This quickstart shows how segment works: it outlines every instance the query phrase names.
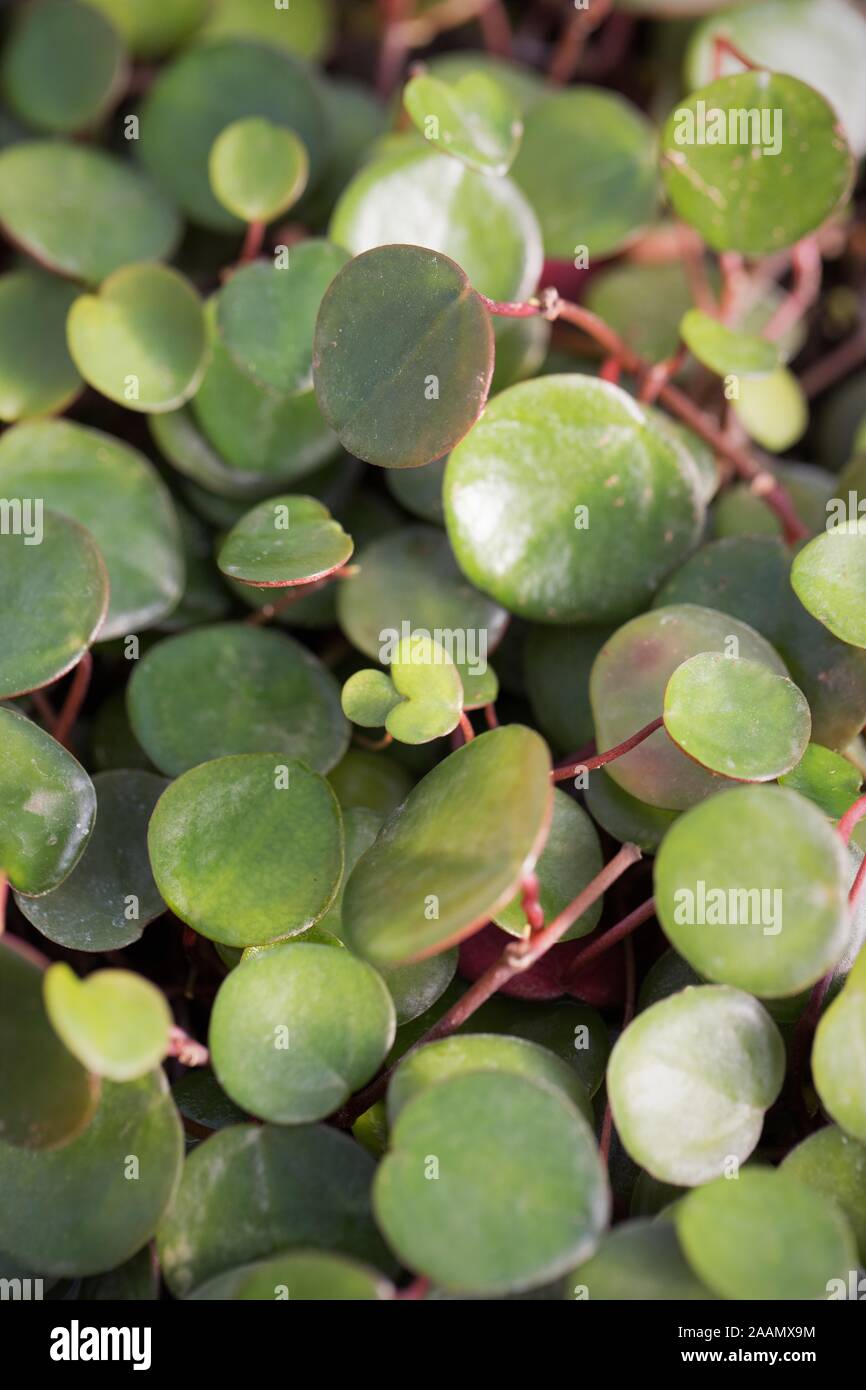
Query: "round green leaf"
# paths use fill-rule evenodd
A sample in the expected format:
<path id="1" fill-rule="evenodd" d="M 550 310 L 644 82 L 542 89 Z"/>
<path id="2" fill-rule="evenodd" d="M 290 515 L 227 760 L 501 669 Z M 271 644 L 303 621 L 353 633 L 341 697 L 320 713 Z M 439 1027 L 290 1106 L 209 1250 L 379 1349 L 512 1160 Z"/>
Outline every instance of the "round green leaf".
<path id="1" fill-rule="evenodd" d="M 217 995 L 210 1023 L 209 1043 L 216 1074 L 229 1096 L 250 1113 L 279 1124 L 304 1124 L 332 1113 L 375 1074 L 392 1045 L 395 1029 L 394 1007 L 384 982 L 372 968 L 349 953 L 325 945 L 300 942 L 276 946 L 244 962 L 227 976 Z"/>
<path id="2" fill-rule="evenodd" d="M 157 1247 L 163 1274 L 172 1292 L 180 1298 L 236 1266 L 275 1255 L 288 1247 L 297 1250 L 311 1248 L 350 1255 L 391 1272 L 395 1268 L 372 1221 L 369 1194 L 374 1167 L 373 1159 L 349 1137 L 325 1126 L 287 1127 L 235 1125 L 216 1133 L 189 1153 L 179 1191 L 157 1234 Z"/>
<path id="3" fill-rule="evenodd" d="M 747 990 L 768 999 L 793 995 L 813 984 L 836 964 L 847 944 L 850 929 L 847 894 L 850 873 L 847 856 L 837 834 L 818 808 L 795 792 L 776 786 L 737 787 L 707 800 L 680 817 L 667 834 L 655 862 L 655 893 L 658 917 L 671 943 L 702 976 Z"/>
<path id="4" fill-rule="evenodd" d="M 307 649 L 283 633 L 228 622 L 195 629 L 159 642 L 137 664 L 128 688 L 128 710 L 135 735 L 156 767 L 172 777 L 207 761 L 230 754 L 272 752 L 275 765 L 281 758 L 298 758 L 319 772 L 330 770 L 347 749 L 349 730 L 340 708 L 338 686 L 326 667 Z"/>
<path id="5" fill-rule="evenodd" d="M 589 777 L 585 793 L 586 806 L 597 823 L 620 843 L 634 843 L 647 852 L 655 853 L 668 830 L 680 813 L 651 805 L 632 796 L 615 782 L 602 767 L 594 770 Z"/>
<path id="6" fill-rule="evenodd" d="M 240 475 L 234 481 L 258 490 L 258 496 L 266 496 L 278 484 L 291 482 L 319 467 L 338 451 L 338 440 L 321 414 L 313 389 L 294 395 L 281 395 L 258 384 L 236 365 L 221 338 L 216 325 L 217 303 L 213 297 L 204 307 L 210 354 L 204 376 L 192 404 L 193 414 L 208 443 L 216 450 L 222 465 Z M 233 486 L 228 495 L 238 495 L 241 489 Z M 245 486 L 241 495 L 249 495 Z M 204 477 L 205 486 L 212 486 Z"/>
<path id="7" fill-rule="evenodd" d="M 432 1007 L 448 988 L 456 972 L 458 954 L 456 949 L 418 962 L 378 970 L 393 1001 L 398 1026 L 414 1020 Z M 319 932 L 333 944 L 342 945 L 342 900 L 346 881 L 360 858 L 373 843 L 381 827 L 383 817 L 390 806 L 379 812 L 362 805 L 342 810 L 345 839 L 345 859 L 343 877 L 335 900 L 319 926 L 306 933 L 303 939 L 314 939 L 312 933 Z"/>
<path id="8" fill-rule="evenodd" d="M 227 37 L 255 38 L 275 47 L 281 47 L 310 58 L 320 57 L 327 53 L 333 36 L 335 21 L 333 0 L 291 0 L 286 5 L 261 4 L 259 0 L 212 0 L 210 13 L 199 33 L 205 40 Z"/>
<path id="9" fill-rule="evenodd" d="M 266 476 L 234 468 L 216 452 L 198 426 L 194 413 L 189 406 L 150 416 L 148 422 L 151 434 L 162 455 L 184 478 L 207 490 L 207 499 L 210 504 L 214 496 L 240 502 L 245 500 L 250 502 L 273 489 Z M 216 524 L 225 524 L 221 516 Z"/>
<path id="10" fill-rule="evenodd" d="M 65 330 L 67 314 L 78 293 L 77 289 L 66 282 L 37 270 L 25 269 L 10 272 L 0 277 L 0 420 L 8 424 L 22 418 L 50 414 L 64 410 L 75 399 L 82 387 L 82 382 L 68 353 Z"/>
<path id="11" fill-rule="evenodd" d="M 0 220 L 8 236 L 43 266 L 95 285 L 128 263 L 169 257 L 180 236 L 180 224 L 173 208 L 142 173 L 109 153 L 86 145 L 52 141 L 24 141 L 0 152 Z M 63 216 L 58 218 L 58 193 L 63 190 Z"/>
<path id="12" fill-rule="evenodd" d="M 822 1015 L 816 1031 L 811 1060 L 812 1074 L 817 1092 L 825 1111 L 848 1134 L 866 1144 L 866 995 L 866 957 L 862 948 L 843 988 Z"/>
<path id="13" fill-rule="evenodd" d="M 526 1039 L 485 1033 L 468 1033 L 443 1038 L 414 1050 L 403 1059 L 390 1081 L 387 1096 L 388 1124 L 393 1127 L 405 1106 L 431 1085 L 472 1072 L 491 1071 L 522 1076 L 564 1093 L 588 1122 L 592 1123 L 592 1112 L 586 1088 L 574 1068 L 546 1048 Z"/>
<path id="14" fill-rule="evenodd" d="M 176 46 L 196 30 L 208 12 L 211 0 L 87 0 L 88 4 L 104 13 L 121 33 L 133 53 L 143 58 L 159 57 Z"/>
<path id="15" fill-rule="evenodd" d="M 543 253 L 540 227 L 529 204 L 511 179 L 487 177 L 412 141 L 409 146 L 369 162 L 351 181 L 336 205 L 328 231 L 330 239 L 357 255 L 376 247 L 399 243 L 428 248 L 458 263 L 477 292 L 496 300 L 522 300 L 535 291 L 542 271 Z"/>
<path id="16" fill-rule="evenodd" d="M 599 749 L 612 748 L 662 714 L 664 691 L 674 672 L 685 660 L 704 652 L 736 653 L 740 658 L 757 662 L 783 677 L 786 667 L 768 642 L 749 626 L 724 612 L 685 603 L 656 608 L 621 627 L 601 648 L 590 674 L 590 695 Z M 698 766 L 672 742 L 665 730 L 661 728 L 632 751 L 610 763 L 605 771 L 610 778 L 636 799 L 671 811 L 684 809 L 724 786 L 717 776 Z"/>
<path id="17" fill-rule="evenodd" d="M 463 704 L 463 693 L 459 673 L 444 648 L 426 635 L 415 634 L 399 642 L 393 657 L 390 676 L 380 671 L 363 670 L 350 677 L 342 691 L 342 705 L 347 717 L 365 727 L 383 726 L 398 741 L 410 744 L 421 744 L 446 735 L 458 726 Z"/>
<path id="18" fill-rule="evenodd" d="M 549 752 L 540 737 L 528 728 L 514 724 L 485 733 L 454 752 L 427 774 L 386 822 L 381 834 L 350 875 L 343 901 L 343 924 L 348 945 L 374 964 L 389 966 L 431 955 L 469 935 L 511 899 L 524 873 L 532 868 L 544 841 L 552 812 Z"/>
<path id="19" fill-rule="evenodd" d="M 344 250 L 323 239 L 311 239 L 290 247 L 287 265 L 258 261 L 237 270 L 217 295 L 216 322 L 222 339 L 237 367 L 259 384 L 284 394 L 308 390 L 312 384 L 312 355 L 315 324 L 321 300 L 330 283 L 349 258 Z"/>
<path id="20" fill-rule="evenodd" d="M 735 375 L 742 377 L 763 377 L 777 367 L 780 353 L 776 344 L 763 338 L 733 330 L 714 318 L 698 309 L 688 309 L 681 322 L 680 331 L 683 341 L 698 361 L 720 376 Z"/>
<path id="21" fill-rule="evenodd" d="M 589 701 L 589 673 L 597 653 L 611 634 L 609 626 L 580 628 L 531 625 L 524 650 L 523 673 L 526 691 L 536 723 L 556 753 L 568 754 L 585 745 L 593 738 L 594 730 Z"/>
<path id="22" fill-rule="evenodd" d="M 725 538 L 702 547 L 669 579 L 656 596 L 655 605 L 697 604 L 724 611 L 757 630 L 777 649 L 810 704 L 814 738 L 831 749 L 844 750 L 866 722 L 866 653 L 843 644 L 805 610 L 790 586 L 791 553 L 781 539 L 763 536 L 738 536 Z M 740 655 L 754 656 L 740 644 Z"/>
<path id="23" fill-rule="evenodd" d="M 523 141 L 514 166 L 513 175 L 540 218 L 546 256 L 572 261 L 582 247 L 592 258 L 611 255 L 636 236 L 655 215 L 657 200 L 656 142 L 652 126 L 638 108 L 617 93 L 585 86 L 555 93 L 536 103 L 527 115 Z"/>
<path id="24" fill-rule="evenodd" d="M 108 605 L 108 578 L 102 557 L 91 535 L 82 526 L 51 511 L 43 511 L 43 497 L 23 501 L 8 494 L 0 505 L 4 525 L 0 537 L 0 697 L 4 698 L 39 688 L 59 679 L 76 665 L 101 630 Z"/>
<path id="25" fill-rule="evenodd" d="M 573 1297 L 592 1301 L 691 1301 L 712 1299 L 714 1295 L 699 1281 L 686 1262 L 673 1225 L 667 1222 L 647 1220 L 633 1220 L 619 1225 L 605 1237 L 595 1255 L 573 1272 L 568 1281 Z"/>
<path id="26" fill-rule="evenodd" d="M 93 779 L 98 811 L 95 824 L 80 861 L 60 886 L 38 898 L 16 897 L 17 905 L 27 919 L 49 940 L 77 951 L 107 952 L 123 948 L 140 939 L 144 927 L 166 910 L 154 882 L 146 847 L 147 824 L 154 807 L 166 784 L 165 779 L 141 770 L 116 770 L 99 773 Z"/>
<path id="27" fill-rule="evenodd" d="M 765 1114 L 781 1090 L 785 1069 L 785 1048 L 777 1028 L 761 1004 L 745 992 L 722 986 L 689 987 L 647 1008 L 631 1022 L 614 1047 L 607 1072 L 608 1093 L 616 1128 L 628 1153 L 643 1168 L 662 1181 L 688 1187 L 704 1183 L 723 1173 L 731 1158 L 742 1164 L 759 1141 Z"/>
<path id="28" fill-rule="evenodd" d="M 455 157 L 472 169 L 503 176 L 511 165 L 518 150 L 522 132 L 522 120 L 518 103 L 508 90 L 484 72 L 470 72 L 449 83 L 425 73 L 412 77 L 403 91 L 404 104 L 413 122 L 423 135 L 440 150 Z"/>
<path id="29" fill-rule="evenodd" d="M 374 1188 L 375 1210 L 385 1236 L 404 1262 L 447 1291 L 496 1293 L 526 1289 L 548 1282 L 591 1254 L 609 1214 L 607 1179 L 589 1125 L 562 1093 L 515 1074 L 482 1071 L 456 1076 L 423 1089 L 402 1112 L 391 1135 L 391 1149 L 378 1168 Z M 521 1200 L 516 1204 L 509 1195 L 519 1190 Z M 433 1162 L 436 1181 L 429 1180 Z"/>
<path id="30" fill-rule="evenodd" d="M 155 264 L 130 265 L 113 273 L 101 286 L 98 295 L 81 295 L 70 309 L 67 327 L 69 350 L 77 368 L 90 385 L 126 408 L 146 412 L 174 410 L 195 393 L 204 374 L 206 338 L 200 299 L 188 281 L 175 270 Z"/>
<path id="31" fill-rule="evenodd" d="M 458 562 L 469 579 L 519 616 L 545 622 L 605 622 L 624 618 L 644 607 L 664 575 L 696 542 L 704 514 L 695 476 L 685 471 L 680 458 L 639 405 L 618 387 L 581 375 L 560 375 L 519 384 L 493 398 L 465 441 L 451 453 L 446 470 L 444 492 L 447 528 Z"/>
<path id="32" fill-rule="evenodd" d="M 32 896 L 50 892 L 71 873 L 83 852 L 93 826 L 97 801 L 91 779 L 77 761 L 56 741 L 12 706 L 0 706 L 0 868 L 15 889 Z"/>
<path id="33" fill-rule="evenodd" d="M 584 299 L 586 306 L 609 324 L 635 352 L 655 363 L 674 356 L 679 346 L 681 320 L 692 305 L 693 298 L 685 268 L 679 260 L 663 264 L 633 262 L 624 259 L 602 267 L 588 282 Z"/>
<path id="34" fill-rule="evenodd" d="M 678 1237 L 687 1259 L 698 1276 L 721 1298 L 748 1300 L 826 1300 L 833 1279 L 847 1280 L 849 1270 L 856 1267 L 856 1247 L 847 1222 L 834 1202 L 786 1174 L 756 1167 L 740 1173 L 735 1181 L 722 1177 L 687 1196 L 677 1207 L 675 1218 Z"/>
<path id="35" fill-rule="evenodd" d="M 41 0 L 22 9 L 7 41 L 0 70 L 0 85 L 10 109 L 27 125 L 39 131 L 54 132 L 76 131 L 96 124 L 119 96 L 126 77 L 125 51 L 118 32 L 93 6 L 73 0 Z"/>
<path id="36" fill-rule="evenodd" d="M 804 433 L 808 423 L 808 406 L 804 391 L 797 378 L 786 367 L 779 367 L 767 375 L 752 379 L 746 378 L 739 382 L 737 395 L 733 402 L 734 411 L 740 423 L 752 439 L 773 452 L 782 452 L 798 441 Z"/>
<path id="37" fill-rule="evenodd" d="M 782 785 L 800 793 L 815 803 L 832 819 L 839 820 L 858 797 L 862 783 L 861 774 L 853 764 L 838 754 L 816 743 L 809 743 L 800 761 L 791 771 L 779 778 Z"/>
<path id="38" fill-rule="evenodd" d="M 343 837 L 338 804 L 326 780 L 301 763 L 285 761 L 277 754 L 260 753 L 219 758 L 184 773 L 160 798 L 150 823 L 148 845 L 157 887 L 172 911 L 201 934 L 228 945 L 259 944 L 306 929 L 321 918 L 335 896 L 342 872 Z"/>
<path id="39" fill-rule="evenodd" d="M 366 656 L 389 665 L 400 641 L 413 634 L 428 634 L 445 648 L 457 667 L 464 687 L 464 707 L 470 710 L 497 698 L 497 681 L 487 659 L 501 641 L 509 618 L 505 610 L 469 585 L 458 568 L 447 539 L 438 528 L 413 526 L 393 530 L 356 553 L 355 574 L 339 585 L 337 608 L 340 626 L 352 644 Z"/>
<path id="40" fill-rule="evenodd" d="M 371 728 L 383 726 L 390 712 L 401 703 L 401 698 L 388 674 L 379 670 L 364 669 L 353 674 L 346 683 L 341 694 L 341 704 L 346 717 L 358 725 Z"/>
<path id="41" fill-rule="evenodd" d="M 145 456 L 110 435 L 67 421 L 34 421 L 21 424 L 5 432 L 0 441 L 0 495 L 10 498 L 44 498 L 45 504 L 75 520 L 92 533 L 106 562 L 110 591 L 107 618 L 98 633 L 100 642 L 133 633 L 159 622 L 175 607 L 183 591 L 184 573 L 177 518 L 168 491 Z M 73 591 L 70 584 L 57 582 L 53 602 Z"/>
<path id="42" fill-rule="evenodd" d="M 282 587 L 307 583 L 326 576 L 347 562 L 352 554 L 354 543 L 324 505 L 313 497 L 284 495 L 260 503 L 234 526 L 220 548 L 217 562 L 221 571 L 231 578 L 263 588 Z"/>
<path id="43" fill-rule="evenodd" d="M 492 997 L 461 1026 L 460 1033 L 495 1032 L 537 1043 L 558 1056 L 575 1071 L 590 1096 L 594 1096 L 603 1081 L 610 1049 L 607 1026 L 598 1011 L 571 999 L 536 1003 L 510 998 L 500 993 Z"/>
<path id="44" fill-rule="evenodd" d="M 302 194 L 309 176 L 309 163 L 304 145 L 292 131 L 261 117 L 248 117 L 234 121 L 221 132 L 211 148 L 208 165 L 211 187 L 222 205 L 237 217 L 248 222 L 269 222 L 286 212 Z"/>
<path id="45" fill-rule="evenodd" d="M 547 925 L 575 898 L 602 869 L 603 859 L 597 832 L 590 818 L 578 803 L 557 787 L 554 791 L 552 818 L 549 833 L 535 870 L 540 884 L 540 900 Z M 522 936 L 529 931 L 519 892 L 506 907 L 495 914 L 494 921 L 513 935 Z M 601 914 L 604 899 L 599 898 L 568 930 L 560 940 L 570 940 L 584 936 L 593 930 Z"/>
<path id="46" fill-rule="evenodd" d="M 43 961 L 32 948 L 7 936 L 0 943 L 0 1148 L 13 1145 L 31 1149 L 53 1148 L 69 1142 L 87 1126 L 96 1108 L 100 1087 L 99 1078 L 88 1073 L 60 1041 L 46 1014 L 42 993 Z"/>
<path id="47" fill-rule="evenodd" d="M 492 374 L 493 334 L 489 315 L 459 265 L 444 256 L 419 247 L 392 245 L 375 249 L 355 258 L 338 273 L 322 300 L 315 331 L 313 365 L 316 394 L 321 409 L 350 454 L 383 467 L 414 467 L 429 463 L 447 452 L 469 429 L 484 406 Z"/>
<path id="48" fill-rule="evenodd" d="M 444 523 L 444 511 L 442 499 L 442 487 L 447 457 L 418 468 L 388 470 L 385 476 L 386 486 L 393 497 L 414 517 L 426 522 L 440 524 Z"/>
<path id="49" fill-rule="evenodd" d="M 344 811 L 357 807 L 370 808 L 383 816 L 390 814 L 405 798 L 412 786 L 412 780 L 402 765 L 388 755 L 352 747 L 327 776 Z"/>
<path id="50" fill-rule="evenodd" d="M 96 1115 L 81 1135 L 57 1151 L 32 1153 L 0 1143 L 0 1173 L 5 1196 L 0 1221 L 0 1246 L 21 1262 L 48 1275 L 71 1277 L 112 1269 L 130 1257 L 151 1238 L 178 1184 L 183 1154 L 182 1127 L 163 1072 L 159 1070 L 124 1084 L 105 1081 Z M 136 1180 L 130 1180 L 130 1158 L 136 1159 Z"/>
<path id="51" fill-rule="evenodd" d="M 686 56 L 686 78 L 689 90 L 701 87 L 720 71 L 722 75 L 741 71 L 742 63 L 727 51 L 717 54 L 714 39 L 721 33 L 756 64 L 785 71 L 818 91 L 836 108 L 854 152 L 858 157 L 866 153 L 866 96 L 859 75 L 866 63 L 866 26 L 861 13 L 846 0 L 754 0 L 714 19 L 706 19 L 692 34 Z"/>
<path id="52" fill-rule="evenodd" d="M 861 1266 L 866 1256 L 866 1146 L 847 1135 L 835 1125 L 830 1125 L 809 1136 L 788 1153 L 781 1165 L 781 1172 L 835 1200 L 844 1213 L 857 1240 Z"/>
<path id="53" fill-rule="evenodd" d="M 849 191 L 854 166 L 851 153 L 833 110 L 817 91 L 791 76 L 763 71 L 747 72 L 715 81 L 688 96 L 673 110 L 662 132 L 662 166 L 668 193 L 676 213 L 697 230 L 715 251 L 734 250 L 746 255 L 764 255 L 792 245 L 819 227 L 834 212 Z"/>
<path id="54" fill-rule="evenodd" d="M 667 733 L 688 756 L 710 770 L 738 781 L 768 782 L 791 770 L 801 759 L 810 739 L 811 717 L 806 699 L 795 683 L 758 662 L 715 652 L 704 652 L 688 659 L 673 672 L 664 693 L 664 726 Z"/>
<path id="55" fill-rule="evenodd" d="M 294 131 L 309 153 L 311 186 L 315 183 L 328 152 L 328 124 L 319 88 L 305 64 L 288 52 L 262 43 L 227 39 L 189 48 L 163 69 L 150 89 L 141 110 L 139 150 L 144 164 L 194 222 L 216 230 L 235 230 L 240 224 L 236 217 L 219 203 L 210 186 L 209 158 L 215 139 L 235 120 L 259 117 Z"/>
<path id="56" fill-rule="evenodd" d="M 837 637 L 853 646 L 866 648 L 866 610 L 862 599 L 866 590 L 866 519 L 843 523 L 814 538 L 795 557 L 791 572 L 791 584 L 802 605 Z"/>
<path id="57" fill-rule="evenodd" d="M 369 1267 L 333 1254 L 310 1251 L 295 1251 L 226 1271 L 205 1283 L 188 1296 L 193 1299 L 226 1301 L 251 1300 L 333 1301 L 337 1300 L 378 1301 L 394 1298 L 394 1290 L 389 1281 Z"/>
<path id="58" fill-rule="evenodd" d="M 414 744 L 426 742 L 451 732 L 459 723 L 463 702 L 463 689 L 459 673 L 450 656 L 439 643 L 425 635 L 416 633 L 400 642 L 391 663 L 391 678 L 401 701 L 386 715 L 385 728 L 400 742 Z"/>
<path id="59" fill-rule="evenodd" d="M 43 988 L 45 1007 L 52 1025 L 71 1053 L 92 1072 L 116 1082 L 127 1082 L 142 1077 L 160 1064 L 166 1053 L 173 1019 L 163 994 L 145 977 L 123 969 L 99 969 L 81 981 L 66 962 L 55 962 L 46 972 Z"/>

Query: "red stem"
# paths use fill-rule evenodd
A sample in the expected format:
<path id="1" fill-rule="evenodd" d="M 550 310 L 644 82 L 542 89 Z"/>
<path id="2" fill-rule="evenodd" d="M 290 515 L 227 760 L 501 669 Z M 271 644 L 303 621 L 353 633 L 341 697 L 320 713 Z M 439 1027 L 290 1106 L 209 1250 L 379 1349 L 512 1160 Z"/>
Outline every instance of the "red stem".
<path id="1" fill-rule="evenodd" d="M 239 264 L 245 264 L 257 258 L 262 250 L 267 225 L 259 220 L 248 223 L 239 259 Z"/>
<path id="2" fill-rule="evenodd" d="M 473 727 L 466 713 L 461 711 L 459 725 L 463 733 L 466 742 L 472 741 L 475 736 Z"/>
<path id="3" fill-rule="evenodd" d="M 566 983 L 572 982 L 584 968 L 620 942 L 626 939 L 641 925 L 655 915 L 655 902 L 652 898 L 639 906 L 601 936 L 587 945 L 573 960 L 569 969 Z"/>
<path id="4" fill-rule="evenodd" d="M 513 52 L 513 43 L 511 26 L 507 11 L 501 0 L 488 0 L 488 3 L 479 15 L 479 21 L 486 50 L 495 56 L 507 59 L 511 57 Z"/>
<path id="5" fill-rule="evenodd" d="M 544 911 L 540 901 L 540 884 L 536 873 L 527 874 L 521 885 L 521 900 L 522 908 L 531 932 L 540 930 L 544 924 Z"/>
<path id="6" fill-rule="evenodd" d="M 805 370 L 801 378 L 801 385 L 806 395 L 810 399 L 822 393 L 837 381 L 861 365 L 866 358 L 866 322 L 864 322 L 853 335 Z"/>
<path id="7" fill-rule="evenodd" d="M 617 759 L 638 746 L 664 725 L 663 717 L 659 716 L 627 739 L 610 749 L 595 755 L 582 762 L 552 769 L 551 777 L 554 782 L 568 781 L 582 771 L 590 771 L 603 766 Z"/>
<path id="8" fill-rule="evenodd" d="M 5 930 L 5 919 L 6 905 L 8 897 L 8 879 L 6 874 L 0 869 L 0 936 Z"/>
<path id="9" fill-rule="evenodd" d="M 587 41 L 591 34 L 604 20 L 612 9 L 613 0 L 591 0 L 587 8 L 573 11 L 561 32 L 553 52 L 548 69 L 548 78 L 553 84 L 562 85 L 568 82 L 578 70 Z"/>
<path id="10" fill-rule="evenodd" d="M 714 38 L 713 47 L 713 78 L 718 79 L 722 74 L 722 57 L 726 54 L 732 56 L 746 68 L 752 71 L 761 70 L 760 65 L 756 64 L 744 54 L 742 50 L 724 35 L 718 35 Z"/>
<path id="11" fill-rule="evenodd" d="M 499 727 L 499 723 L 494 702 L 491 702 L 484 706 L 485 719 L 489 729 L 494 729 Z"/>
<path id="12" fill-rule="evenodd" d="M 862 795 L 852 804 L 837 825 L 837 831 L 845 845 L 849 844 L 853 830 L 856 826 L 866 815 L 866 795 Z"/>
<path id="13" fill-rule="evenodd" d="M 849 903 L 852 911 L 855 907 L 860 893 L 866 880 L 866 856 L 864 856 L 859 866 L 854 880 L 849 893 Z"/>
<path id="14" fill-rule="evenodd" d="M 64 747 L 68 747 L 70 736 L 81 709 L 90 684 L 93 663 L 91 653 L 87 651 L 82 656 L 76 667 L 63 705 L 52 730 L 53 737 Z"/>
<path id="15" fill-rule="evenodd" d="M 752 484 L 752 491 L 779 517 L 786 541 L 791 544 L 809 537 L 810 533 L 797 516 L 792 500 L 786 489 L 765 469 L 759 466 L 743 448 L 722 431 L 716 421 L 692 401 L 681 389 L 667 382 L 659 391 L 657 398 L 713 449 L 732 463 L 738 474 Z M 652 367 L 628 346 L 620 336 L 596 315 L 581 306 L 560 298 L 555 290 L 547 289 L 525 305 L 500 305 L 490 312 L 505 312 L 510 316 L 526 316 L 525 309 L 532 309 L 550 320 L 561 318 L 579 328 L 597 341 L 609 356 L 615 356 L 626 370 L 644 380 Z"/>
<path id="16" fill-rule="evenodd" d="M 822 280 L 822 261 L 817 241 L 814 237 L 810 237 L 794 246 L 792 253 L 793 281 L 791 290 L 779 306 L 763 330 L 763 336 L 771 340 L 777 340 L 785 335 L 808 311 L 818 298 Z"/>
<path id="17" fill-rule="evenodd" d="M 628 868 L 642 857 L 640 849 L 632 844 L 625 844 L 617 854 L 565 909 L 546 927 L 530 936 L 508 943 L 500 957 L 467 990 L 461 997 L 408 1051 L 413 1051 L 428 1043 L 452 1033 L 471 1017 L 486 1001 L 516 975 L 528 969 L 558 942 L 572 924 L 619 879 Z M 393 1071 L 393 1067 L 382 1073 L 352 1098 L 333 1118 L 333 1123 L 345 1129 L 383 1096 Z"/>

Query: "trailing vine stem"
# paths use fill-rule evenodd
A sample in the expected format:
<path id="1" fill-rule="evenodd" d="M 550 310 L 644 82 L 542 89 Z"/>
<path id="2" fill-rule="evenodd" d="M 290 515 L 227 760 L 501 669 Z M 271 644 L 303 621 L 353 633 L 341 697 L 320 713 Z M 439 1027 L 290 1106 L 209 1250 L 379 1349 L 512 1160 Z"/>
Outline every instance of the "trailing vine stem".
<path id="1" fill-rule="evenodd" d="M 631 912 L 601 936 L 590 942 L 576 956 L 571 963 L 567 977 L 567 982 L 573 981 L 587 966 L 616 945 L 630 937 L 635 930 L 655 915 L 655 899 L 651 898 Z"/>
<path id="2" fill-rule="evenodd" d="M 255 260 L 261 252 L 264 242 L 266 230 L 266 223 L 261 221 L 252 221 L 247 226 L 238 263 L 242 265 Z"/>
<path id="3" fill-rule="evenodd" d="M 408 1051 L 413 1052 L 422 1046 L 451 1034 L 464 1023 L 489 999 L 514 977 L 533 966 L 553 946 L 559 942 L 571 925 L 619 879 L 629 867 L 642 858 L 642 851 L 635 845 L 627 842 L 569 905 L 547 926 L 507 945 L 500 956 L 465 992 L 461 997 Z M 396 1063 L 349 1100 L 332 1118 L 332 1123 L 341 1128 L 348 1128 L 383 1096 Z"/>
<path id="4" fill-rule="evenodd" d="M 62 707 L 51 730 L 52 735 L 63 747 L 68 747 L 71 734 L 88 691 L 92 673 L 93 663 L 92 654 L 88 650 L 81 657 L 76 667 Z"/>
<path id="5" fill-rule="evenodd" d="M 837 831 L 843 843 L 847 846 L 850 842 L 852 832 L 861 819 L 866 818 L 866 795 L 862 795 L 855 800 L 837 824 Z"/>
<path id="6" fill-rule="evenodd" d="M 564 86 L 575 74 L 580 66 L 587 41 L 591 35 L 611 13 L 614 0 L 593 0 L 592 4 L 584 8 L 575 9 L 564 25 L 553 51 L 547 73 L 550 82 Z"/>
<path id="7" fill-rule="evenodd" d="M 270 604 L 266 604 L 252 613 L 244 620 L 246 625 L 259 626 L 271 621 L 291 605 L 307 595 L 323 587 L 332 581 L 352 577 L 356 572 L 356 566 L 349 564 L 345 564 L 320 577 L 283 586 L 285 591 L 281 597 Z"/>
<path id="8" fill-rule="evenodd" d="M 565 766 L 552 769 L 551 778 L 554 783 L 570 780 L 581 772 L 597 769 L 617 759 L 641 744 L 663 725 L 663 717 L 659 716 L 627 739 L 610 749 L 592 756 L 579 762 L 571 762 Z"/>
<path id="9" fill-rule="evenodd" d="M 459 722 L 459 726 L 467 743 L 473 740 L 475 736 L 474 730 L 471 722 L 465 712 L 461 711 Z"/>
<path id="10" fill-rule="evenodd" d="M 727 459 L 742 478 L 751 483 L 752 490 L 779 518 L 786 541 L 791 545 L 809 537 L 810 533 L 798 517 L 789 493 L 767 469 L 761 467 L 748 452 L 723 431 L 713 418 L 672 382 L 666 380 L 659 388 L 657 398 L 663 404 L 718 454 Z M 549 288 L 526 302 L 512 303 L 491 300 L 479 295 L 491 314 L 508 317 L 529 317 L 536 313 L 552 321 L 562 319 L 580 329 L 598 342 L 608 357 L 615 358 L 625 370 L 643 381 L 653 372 L 653 366 L 638 354 L 599 316 L 579 305 L 561 298 L 555 289 Z"/>

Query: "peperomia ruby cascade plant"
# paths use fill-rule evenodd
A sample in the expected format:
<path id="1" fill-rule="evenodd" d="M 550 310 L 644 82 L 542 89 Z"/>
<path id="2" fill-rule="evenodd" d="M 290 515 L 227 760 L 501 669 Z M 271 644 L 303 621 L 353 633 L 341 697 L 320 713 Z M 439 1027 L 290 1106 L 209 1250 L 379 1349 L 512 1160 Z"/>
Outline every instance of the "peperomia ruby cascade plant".
<path id="1" fill-rule="evenodd" d="M 866 15 L 854 0 L 589 0 L 588 4 L 291 0 L 36 0 L 7 9 L 0 82 L 0 929 L 0 1279 L 40 1281 L 51 1299 L 373 1300 L 459 1298 L 820 1300 L 856 1297 L 866 1240 L 866 239 L 857 179 L 866 144 Z"/>

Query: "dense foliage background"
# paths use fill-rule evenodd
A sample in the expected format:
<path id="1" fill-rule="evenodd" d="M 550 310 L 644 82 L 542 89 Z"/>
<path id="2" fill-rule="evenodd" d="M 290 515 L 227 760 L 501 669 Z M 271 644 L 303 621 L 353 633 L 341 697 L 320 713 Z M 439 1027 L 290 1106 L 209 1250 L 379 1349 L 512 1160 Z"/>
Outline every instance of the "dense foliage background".
<path id="1" fill-rule="evenodd" d="M 0 65 L 0 952 L 0 1279 L 62 1299 L 846 1299 L 866 1296 L 866 796 L 866 250 L 858 169 L 866 148 L 866 14 L 854 0 L 526 0 L 38 0 L 6 7 Z"/>

